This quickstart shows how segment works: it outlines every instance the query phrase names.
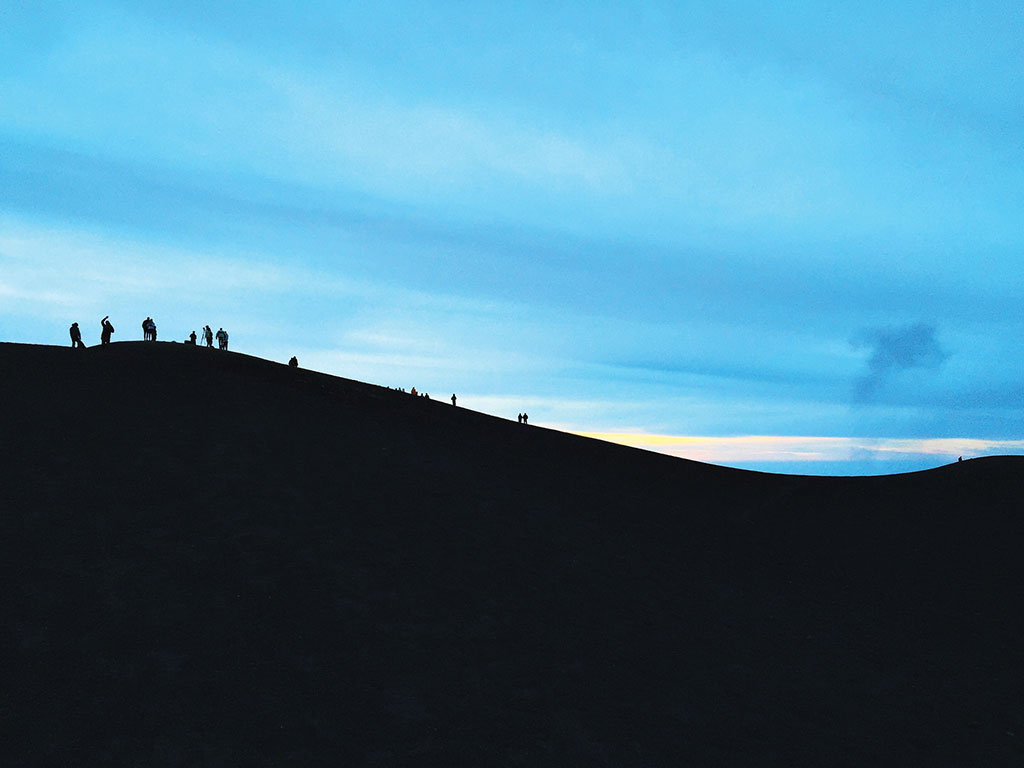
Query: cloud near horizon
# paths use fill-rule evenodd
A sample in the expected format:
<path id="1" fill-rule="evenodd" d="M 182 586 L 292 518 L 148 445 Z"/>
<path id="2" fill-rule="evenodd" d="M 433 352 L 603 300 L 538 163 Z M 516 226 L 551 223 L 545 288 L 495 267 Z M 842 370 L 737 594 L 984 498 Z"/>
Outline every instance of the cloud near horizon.
<path id="1" fill-rule="evenodd" d="M 759 435 L 733 436 L 687 436 L 632 433 L 576 433 L 584 436 L 700 461 L 731 466 L 744 466 L 782 464 L 805 464 L 812 469 L 814 464 L 858 466 L 865 473 L 887 473 L 894 470 L 884 467 L 886 463 L 917 463 L 922 468 L 935 465 L 935 459 L 947 464 L 961 456 L 970 457 L 994 454 L 1024 454 L 1024 440 L 982 440 L 971 438 L 914 439 L 898 438 Z"/>

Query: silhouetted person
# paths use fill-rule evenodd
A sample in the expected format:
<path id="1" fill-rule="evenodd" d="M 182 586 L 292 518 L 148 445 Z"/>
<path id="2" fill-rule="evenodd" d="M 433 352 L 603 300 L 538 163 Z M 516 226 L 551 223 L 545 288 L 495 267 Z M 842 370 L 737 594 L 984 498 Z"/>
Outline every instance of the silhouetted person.
<path id="1" fill-rule="evenodd" d="M 114 332 L 114 328 L 109 320 L 109 316 L 105 316 L 101 322 L 101 344 L 106 345 L 110 343 L 110 337 Z"/>
<path id="2" fill-rule="evenodd" d="M 456 395 L 453 393 L 451 397 L 451 401 L 453 406 L 456 406 Z"/>
<path id="3" fill-rule="evenodd" d="M 228 333 L 222 328 L 220 328 L 216 335 L 218 341 L 218 345 L 220 350 L 228 350 Z"/>
<path id="4" fill-rule="evenodd" d="M 81 333 L 77 322 L 73 322 L 69 329 L 70 336 L 72 344 L 71 343 L 72 348 L 85 348 L 85 346 L 81 339 Z"/>
<path id="5" fill-rule="evenodd" d="M 289 361 L 289 366 L 293 368 L 297 368 L 298 366 L 298 361 L 296 356 L 292 356 L 290 360 Z"/>
<path id="6" fill-rule="evenodd" d="M 207 348 L 212 348 L 213 344 L 213 339 L 214 335 L 212 329 L 209 325 L 206 325 L 204 329 L 203 334 Z"/>
<path id="7" fill-rule="evenodd" d="M 517 422 L 521 424 L 523 420 L 523 414 L 520 412 L 517 416 Z"/>
<path id="8" fill-rule="evenodd" d="M 157 328 L 155 322 L 150 318 L 149 322 L 150 340 L 155 342 L 157 339 Z"/>
<path id="9" fill-rule="evenodd" d="M 958 463 L 963 461 L 962 456 L 959 456 L 958 459 Z"/>
<path id="10" fill-rule="evenodd" d="M 197 335 L 195 331 L 191 331 L 189 338 L 189 342 L 193 345 L 195 345 L 197 341 Z"/>
<path id="11" fill-rule="evenodd" d="M 529 415 L 524 412 L 522 415 L 522 423 L 527 425 L 528 421 L 528 416 Z"/>

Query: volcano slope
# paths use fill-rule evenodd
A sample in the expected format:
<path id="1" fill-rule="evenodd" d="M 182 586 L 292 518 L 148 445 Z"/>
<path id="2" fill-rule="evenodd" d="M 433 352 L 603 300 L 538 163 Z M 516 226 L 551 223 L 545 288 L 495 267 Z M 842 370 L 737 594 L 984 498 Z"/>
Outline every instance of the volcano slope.
<path id="1" fill-rule="evenodd" d="M 2 626 L 1 765 L 114 765 L 591 766 L 956 764 L 1022 765 L 1024 743 L 1021 458 L 985 458 L 916 474 L 871 478 L 816 478 L 744 472 L 681 460 L 506 421 L 439 402 L 232 353 L 167 343 L 121 343 L 86 349 L 0 344 Z"/>

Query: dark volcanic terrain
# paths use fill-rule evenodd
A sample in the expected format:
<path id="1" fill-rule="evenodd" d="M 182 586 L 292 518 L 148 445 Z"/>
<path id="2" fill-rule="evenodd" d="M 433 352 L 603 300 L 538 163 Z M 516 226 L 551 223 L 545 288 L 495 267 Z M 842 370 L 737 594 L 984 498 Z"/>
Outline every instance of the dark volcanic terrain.
<path id="1" fill-rule="evenodd" d="M 506 421 L 440 402 L 240 355 L 177 344 L 138 342 L 85 350 L 0 343 L 0 765 L 263 766 L 499 766 L 1024 765 L 1023 458 L 990 457 L 914 474 L 869 478 L 817 478 L 760 474 L 704 465 Z"/>

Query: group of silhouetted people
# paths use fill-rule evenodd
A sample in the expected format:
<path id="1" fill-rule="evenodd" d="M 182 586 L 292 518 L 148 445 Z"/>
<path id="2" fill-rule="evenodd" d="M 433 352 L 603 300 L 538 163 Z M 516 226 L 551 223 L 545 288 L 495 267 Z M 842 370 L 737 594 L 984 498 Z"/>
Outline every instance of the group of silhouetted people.
<path id="1" fill-rule="evenodd" d="M 205 325 L 201 332 L 201 337 L 206 347 L 212 348 L 214 337 L 217 337 L 219 349 L 224 350 L 228 350 L 228 333 L 221 327 L 215 335 L 214 333 L 210 325 Z M 198 337 L 195 331 L 191 331 L 187 343 L 196 345 Z"/>
<path id="2" fill-rule="evenodd" d="M 203 327 L 202 336 L 206 346 L 212 348 L 215 336 L 220 350 L 227 350 L 229 335 L 222 327 L 214 334 L 210 325 Z M 157 330 L 155 322 L 151 317 L 147 317 L 142 323 L 144 341 L 157 341 Z M 78 323 L 74 321 L 69 329 L 72 348 L 85 348 L 86 346 L 82 340 L 81 330 Z M 109 316 L 105 316 L 101 322 L 101 345 L 110 344 L 111 336 L 114 332 L 114 327 L 109 320 Z M 197 335 L 194 330 L 185 343 L 195 345 L 197 341 Z"/>
<path id="3" fill-rule="evenodd" d="M 222 327 L 215 334 L 210 326 L 206 324 L 201 332 L 201 336 L 192 331 L 185 343 L 196 345 L 198 338 L 202 339 L 206 347 L 211 348 L 216 337 L 219 350 L 227 350 L 229 335 Z M 144 341 L 157 341 L 157 335 L 156 323 L 151 317 L 147 317 L 142 324 Z M 106 345 L 110 343 L 114 328 L 107 315 L 101 320 L 101 344 Z M 72 348 L 87 347 L 82 340 L 81 331 L 77 322 L 73 322 L 69 329 Z M 410 393 L 414 395 L 429 399 L 429 393 L 419 393 L 414 386 Z M 519 423 L 528 424 L 528 415 L 521 412 L 518 416 Z M 293 368 L 298 368 L 298 360 L 294 355 L 289 361 L 288 365 Z M 457 399 L 456 394 L 452 393 L 451 398 L 452 405 L 456 407 Z M 405 389 L 398 388 L 404 393 Z"/>

